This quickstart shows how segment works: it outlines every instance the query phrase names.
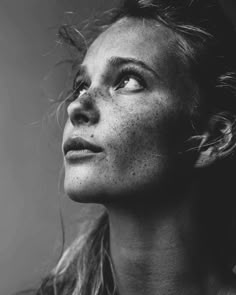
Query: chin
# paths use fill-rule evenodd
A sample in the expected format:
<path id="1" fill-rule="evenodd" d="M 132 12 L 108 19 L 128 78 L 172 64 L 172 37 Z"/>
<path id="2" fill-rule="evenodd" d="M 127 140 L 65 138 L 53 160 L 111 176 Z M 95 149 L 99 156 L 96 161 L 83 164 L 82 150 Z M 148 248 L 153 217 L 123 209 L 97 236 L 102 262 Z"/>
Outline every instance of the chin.
<path id="1" fill-rule="evenodd" d="M 64 190 L 70 199 L 76 202 L 83 203 L 92 203 L 103 204 L 105 201 L 106 197 L 106 193 L 102 185 L 100 185 L 94 181 L 83 181 L 78 179 L 72 180 L 67 180 L 65 177 L 64 186 Z"/>

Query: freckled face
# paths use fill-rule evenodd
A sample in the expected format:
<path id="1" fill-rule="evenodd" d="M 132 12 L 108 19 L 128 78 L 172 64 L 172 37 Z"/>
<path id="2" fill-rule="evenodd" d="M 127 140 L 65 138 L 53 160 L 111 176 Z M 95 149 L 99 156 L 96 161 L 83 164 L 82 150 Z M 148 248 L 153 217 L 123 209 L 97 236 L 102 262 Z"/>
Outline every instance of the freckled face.
<path id="1" fill-rule="evenodd" d="M 160 24 L 127 18 L 120 20 L 99 36 L 89 48 L 82 65 L 81 69 L 75 79 L 75 97 L 68 107 L 68 117 L 63 136 L 63 145 L 71 138 L 79 137 L 101 148 L 99 153 L 91 153 L 73 158 L 65 157 L 65 191 L 74 201 L 102 203 L 118 201 L 125 202 L 131 197 L 147 199 L 147 194 L 151 191 L 155 194 L 164 184 L 179 181 L 179 175 L 187 171 L 189 164 L 188 159 L 178 153 L 183 147 L 183 142 L 191 135 L 190 118 L 190 110 L 193 104 L 194 85 L 184 67 L 174 54 L 175 36 L 169 29 Z"/>

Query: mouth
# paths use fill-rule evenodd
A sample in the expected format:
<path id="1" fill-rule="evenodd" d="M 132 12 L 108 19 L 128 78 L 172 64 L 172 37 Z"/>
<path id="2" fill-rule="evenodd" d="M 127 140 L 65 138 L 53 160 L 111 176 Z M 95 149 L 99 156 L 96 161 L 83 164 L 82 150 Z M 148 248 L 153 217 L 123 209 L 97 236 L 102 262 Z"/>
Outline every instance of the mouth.
<path id="1" fill-rule="evenodd" d="M 87 141 L 80 137 L 69 138 L 64 144 L 63 147 L 63 151 L 64 155 L 67 160 L 75 160 L 80 158 L 84 158 L 89 156 L 93 156 L 98 153 L 100 153 L 104 150 L 102 148 L 92 143 Z"/>

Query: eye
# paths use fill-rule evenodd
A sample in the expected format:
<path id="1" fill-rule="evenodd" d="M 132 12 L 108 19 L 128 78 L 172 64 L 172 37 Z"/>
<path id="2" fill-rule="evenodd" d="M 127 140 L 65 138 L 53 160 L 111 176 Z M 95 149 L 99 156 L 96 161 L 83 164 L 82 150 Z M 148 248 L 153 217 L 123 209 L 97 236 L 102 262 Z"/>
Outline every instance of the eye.
<path id="1" fill-rule="evenodd" d="M 87 92 L 89 87 L 85 82 L 81 81 L 82 82 L 76 82 L 73 88 L 73 99 L 76 99 L 80 97 Z"/>
<path id="2" fill-rule="evenodd" d="M 117 89 L 123 88 L 124 89 L 130 91 L 136 91 L 140 90 L 144 88 L 139 78 L 138 78 L 131 76 L 127 76 L 122 79 L 117 87 Z"/>

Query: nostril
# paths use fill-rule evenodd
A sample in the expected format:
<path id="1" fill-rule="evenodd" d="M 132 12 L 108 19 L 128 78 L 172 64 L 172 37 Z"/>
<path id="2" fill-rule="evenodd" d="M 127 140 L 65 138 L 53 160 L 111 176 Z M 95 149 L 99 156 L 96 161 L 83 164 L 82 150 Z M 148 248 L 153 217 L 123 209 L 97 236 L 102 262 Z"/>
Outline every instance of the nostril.
<path id="1" fill-rule="evenodd" d="M 82 114 L 83 120 L 86 124 L 87 123 L 89 122 L 89 118 L 87 116 L 83 115 Z"/>
<path id="2" fill-rule="evenodd" d="M 85 100 L 85 97 L 81 96 L 81 99 L 76 100 L 69 105 L 67 110 L 70 120 L 73 125 L 86 124 L 86 125 L 93 124 L 97 123 L 99 118 L 99 111 L 94 101 L 92 103 L 91 99 L 89 99 Z"/>
<path id="3" fill-rule="evenodd" d="M 75 123 L 76 124 L 81 124 L 85 123 L 85 124 L 89 122 L 89 117 L 87 115 L 80 113 L 76 114 L 74 114 L 74 118 L 72 119 Z"/>

